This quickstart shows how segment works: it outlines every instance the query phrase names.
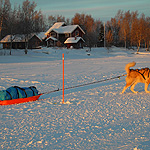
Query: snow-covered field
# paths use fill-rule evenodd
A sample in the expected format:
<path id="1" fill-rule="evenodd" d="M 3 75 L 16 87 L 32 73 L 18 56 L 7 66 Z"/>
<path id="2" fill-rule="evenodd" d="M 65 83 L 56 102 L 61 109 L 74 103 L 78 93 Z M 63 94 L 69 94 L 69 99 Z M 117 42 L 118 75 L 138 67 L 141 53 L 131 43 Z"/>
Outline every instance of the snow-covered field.
<path id="1" fill-rule="evenodd" d="M 134 95 L 128 88 L 124 94 L 120 94 L 120 93 L 125 85 L 125 77 L 121 77 L 121 78 L 73 89 L 67 90 L 65 92 L 65 104 L 61 104 L 62 98 L 62 91 L 46 95 L 42 95 L 38 101 L 8 106 L 0 106 L 0 122 L 1 126 L 0 133 L 0 149 L 9 149 L 13 150 L 17 149 L 38 150 L 36 149 L 65 150 L 73 149 L 78 150 L 99 150 L 146 150 L 150 149 L 150 111 L 149 113 L 150 105 L 149 100 L 150 94 L 145 93 L 143 84 L 137 84 L 135 88 L 139 93 Z M 91 52 L 86 53 L 86 49 L 80 50 L 75 50 L 44 48 L 40 50 L 30 50 L 26 56 L 22 50 L 12 50 L 12 56 L 7 55 L 8 51 L 0 50 L 0 91 L 15 85 L 23 87 L 27 87 L 32 85 L 36 86 L 40 93 L 46 92 L 60 88 L 62 88 L 62 62 L 61 58 L 63 52 L 65 55 L 65 87 L 69 87 L 114 77 L 125 74 L 124 68 L 126 63 L 134 61 L 138 64 L 133 68 L 150 67 L 150 53 L 143 52 L 135 55 L 133 51 L 113 47 L 108 54 L 105 48 L 93 48 Z M 90 57 L 86 54 L 90 53 Z"/>

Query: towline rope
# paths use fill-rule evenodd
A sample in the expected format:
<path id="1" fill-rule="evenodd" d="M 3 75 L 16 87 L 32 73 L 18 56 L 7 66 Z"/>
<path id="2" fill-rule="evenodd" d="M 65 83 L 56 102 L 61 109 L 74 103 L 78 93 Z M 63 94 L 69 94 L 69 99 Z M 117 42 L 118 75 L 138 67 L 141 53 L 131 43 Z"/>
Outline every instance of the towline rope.
<path id="1" fill-rule="evenodd" d="M 128 74 L 123 74 L 125 75 L 122 75 L 110 78 L 101 80 L 88 83 L 82 84 L 83 85 L 78 85 L 70 87 L 64 88 L 65 91 L 66 90 L 76 88 L 85 86 L 98 83 L 103 82 L 110 80 L 111 80 L 122 77 L 127 75 Z M 59 89 L 58 87 L 58 89 L 51 91 L 43 93 L 41 93 L 42 95 L 47 94 L 53 93 L 56 92 L 64 90 L 63 89 Z"/>

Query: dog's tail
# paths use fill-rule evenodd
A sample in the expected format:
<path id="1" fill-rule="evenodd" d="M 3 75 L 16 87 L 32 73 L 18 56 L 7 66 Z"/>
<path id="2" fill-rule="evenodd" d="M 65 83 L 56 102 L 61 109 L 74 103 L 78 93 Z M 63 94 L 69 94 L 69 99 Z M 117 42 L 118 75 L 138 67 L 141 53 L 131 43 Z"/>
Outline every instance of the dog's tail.
<path id="1" fill-rule="evenodd" d="M 136 63 L 135 62 L 132 62 L 128 63 L 125 67 L 125 69 L 127 73 L 127 76 L 130 72 L 130 67 L 132 67 L 136 65 Z"/>

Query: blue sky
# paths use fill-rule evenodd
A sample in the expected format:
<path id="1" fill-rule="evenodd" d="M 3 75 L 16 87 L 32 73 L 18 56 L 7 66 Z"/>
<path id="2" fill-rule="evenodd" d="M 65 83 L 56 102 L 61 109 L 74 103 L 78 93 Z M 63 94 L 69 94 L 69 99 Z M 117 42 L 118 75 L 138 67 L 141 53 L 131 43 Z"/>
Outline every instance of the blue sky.
<path id="1" fill-rule="evenodd" d="M 134 11 L 138 10 L 139 14 L 143 13 L 147 16 L 150 16 L 150 0 L 35 0 L 35 1 L 37 5 L 36 9 L 41 9 L 43 13 L 43 14 L 50 15 L 62 15 L 66 17 L 67 18 L 73 18 L 75 14 L 76 13 L 80 13 L 91 14 L 93 18 L 103 20 L 101 21 L 105 21 L 109 20 L 116 15 L 119 9 L 123 10 L 124 11 L 131 10 L 129 11 Z M 21 3 L 25 0 L 10 0 L 11 4 L 14 5 L 23 4 Z M 34 0 L 30 0 L 31 2 Z"/>

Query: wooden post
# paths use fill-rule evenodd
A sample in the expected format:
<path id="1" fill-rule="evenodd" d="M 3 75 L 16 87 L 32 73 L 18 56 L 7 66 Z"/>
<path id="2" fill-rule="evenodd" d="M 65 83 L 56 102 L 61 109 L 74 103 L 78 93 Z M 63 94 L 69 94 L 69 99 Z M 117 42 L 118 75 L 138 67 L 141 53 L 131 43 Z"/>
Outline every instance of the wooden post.
<path id="1" fill-rule="evenodd" d="M 63 87 L 62 90 L 63 88 L 62 93 L 62 102 L 64 105 L 64 54 L 62 54 L 62 60 L 63 70 L 62 74 L 63 72 Z"/>

